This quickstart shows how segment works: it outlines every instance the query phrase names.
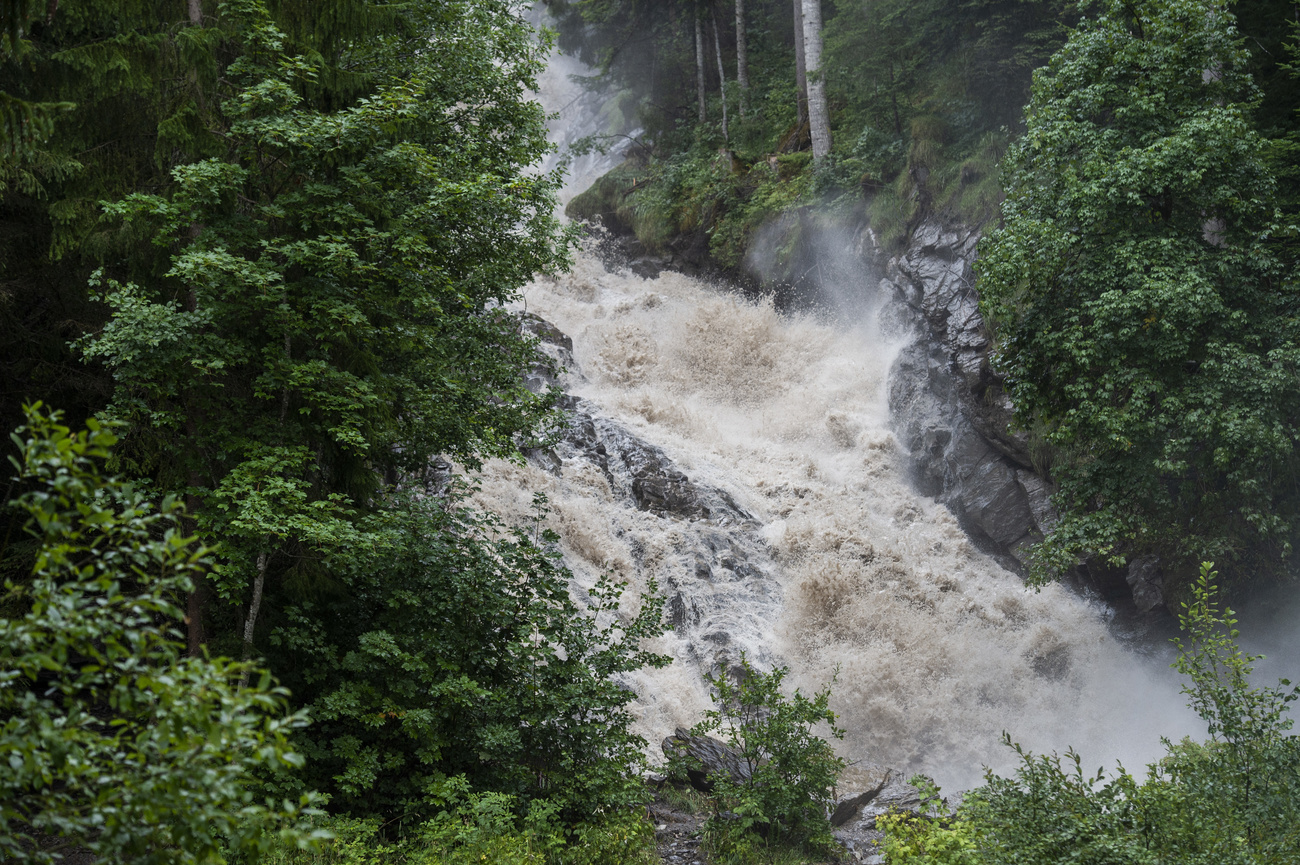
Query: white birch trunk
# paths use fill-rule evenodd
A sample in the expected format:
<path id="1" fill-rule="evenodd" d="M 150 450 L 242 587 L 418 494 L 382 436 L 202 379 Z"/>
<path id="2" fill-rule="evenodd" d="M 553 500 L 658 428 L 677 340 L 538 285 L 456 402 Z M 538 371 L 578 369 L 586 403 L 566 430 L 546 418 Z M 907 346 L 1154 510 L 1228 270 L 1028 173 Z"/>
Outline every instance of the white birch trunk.
<path id="1" fill-rule="evenodd" d="M 822 26 L 820 0 L 802 0 L 805 63 L 807 75 L 808 109 L 811 131 L 814 162 L 821 162 L 830 152 L 832 144 L 825 90 L 825 77 L 822 65 Z"/>
<path id="2" fill-rule="evenodd" d="M 795 59 L 797 116 L 796 129 L 801 129 L 807 117 L 807 84 L 803 16 L 803 0 L 793 0 Z"/>
<path id="3" fill-rule="evenodd" d="M 242 661 L 247 662 L 251 659 L 252 651 L 253 637 L 262 599 L 266 572 L 269 558 L 266 550 L 261 550 L 258 555 L 256 561 L 256 567 L 257 571 L 253 587 L 253 594 L 246 619 L 243 636 Z M 240 675 L 239 687 L 243 688 L 247 686 L 249 678 L 249 671 L 246 667 Z"/>
<path id="4" fill-rule="evenodd" d="M 744 0 L 735 0 L 737 60 L 737 68 L 739 95 L 739 114 L 741 118 L 745 118 L 749 92 L 749 85 L 747 51 L 747 41 Z"/>

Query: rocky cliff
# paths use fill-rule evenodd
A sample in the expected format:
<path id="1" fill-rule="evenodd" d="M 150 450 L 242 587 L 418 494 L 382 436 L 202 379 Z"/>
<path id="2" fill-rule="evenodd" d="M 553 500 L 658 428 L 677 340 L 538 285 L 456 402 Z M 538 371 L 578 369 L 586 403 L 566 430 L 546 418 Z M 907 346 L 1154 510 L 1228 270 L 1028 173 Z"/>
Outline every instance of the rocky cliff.
<path id="1" fill-rule="evenodd" d="M 1054 519 L 1048 484 L 1035 469 L 1026 436 L 1007 431 L 1014 408 L 989 364 L 989 336 L 979 310 L 972 269 L 979 232 L 969 229 L 949 229 L 934 221 L 923 224 L 903 251 L 878 263 L 885 274 L 880 287 L 893 298 L 895 315 L 916 331 L 917 339 L 902 351 L 890 375 L 889 404 L 900 439 L 910 454 L 917 487 L 947 504 L 977 541 L 1011 569 L 1023 568 L 1027 549 L 1043 537 Z M 868 231 L 866 250 L 879 260 Z"/>

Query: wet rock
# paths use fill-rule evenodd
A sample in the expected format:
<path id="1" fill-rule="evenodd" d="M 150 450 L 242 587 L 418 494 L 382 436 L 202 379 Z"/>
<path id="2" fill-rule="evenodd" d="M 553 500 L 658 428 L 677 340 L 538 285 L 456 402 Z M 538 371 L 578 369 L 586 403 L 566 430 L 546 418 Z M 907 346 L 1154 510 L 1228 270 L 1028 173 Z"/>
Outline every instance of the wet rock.
<path id="1" fill-rule="evenodd" d="M 554 476 L 560 476 L 562 468 L 562 462 L 554 450 L 550 448 L 526 448 L 520 449 L 525 458 Z"/>
<path id="2" fill-rule="evenodd" d="M 740 753 L 725 743 L 711 737 L 693 735 L 686 728 L 678 727 L 673 735 L 664 739 L 661 746 L 665 755 L 671 760 L 675 757 L 689 757 L 695 765 L 687 770 L 690 783 L 697 789 L 707 793 L 714 790 L 716 777 L 728 776 L 737 783 L 744 783 L 751 778 L 751 769 Z"/>
<path id="3" fill-rule="evenodd" d="M 884 814 L 895 812 L 921 813 L 922 805 L 920 790 L 904 781 L 902 772 L 872 766 L 871 771 L 888 773 L 887 781 L 876 795 L 863 805 L 858 812 L 833 830 L 834 838 L 846 849 L 849 861 L 862 863 L 884 861 L 879 858 L 883 850 L 884 833 L 876 825 L 877 818 Z M 951 813 L 950 805 L 946 800 L 941 806 L 941 810 Z"/>
<path id="4" fill-rule="evenodd" d="M 578 374 L 578 368 L 573 355 L 573 340 L 551 323 L 533 313 L 525 313 L 520 316 L 520 330 L 538 338 L 541 350 L 551 362 L 535 365 L 525 374 L 524 381 L 526 387 L 533 393 L 541 393 L 550 388 L 559 386 L 559 375 L 567 371 L 571 374 Z"/>
<path id="5" fill-rule="evenodd" d="M 1163 578 L 1159 566 L 1159 558 L 1155 556 L 1144 556 L 1133 559 L 1127 566 L 1126 581 L 1132 592 L 1133 601 L 1139 613 L 1148 613 L 1165 604 L 1163 593 Z"/>
<path id="6" fill-rule="evenodd" d="M 881 793 L 888 784 L 892 776 L 892 770 L 881 767 L 865 767 L 849 766 L 842 773 L 835 789 L 835 805 L 829 818 L 833 827 L 839 827 L 858 815 L 863 807 Z"/>
<path id="7" fill-rule="evenodd" d="M 916 330 L 919 339 L 901 352 L 890 375 L 889 403 L 898 436 L 911 455 L 913 476 L 920 491 L 944 501 L 985 549 L 1014 570 L 1022 566 L 1026 552 L 1055 520 L 1046 483 L 1034 473 L 1025 436 L 1007 430 L 1013 408 L 987 361 L 990 340 L 978 308 L 972 270 L 978 233 L 953 230 L 932 221 L 919 227 L 905 252 L 887 262 L 887 278 L 881 285 L 894 292 L 896 315 Z"/>
<path id="8" fill-rule="evenodd" d="M 767 635 L 781 605 L 782 593 L 772 552 L 761 533 L 761 525 L 728 491 L 690 478 L 667 454 L 620 423 L 602 415 L 598 406 L 566 393 L 558 402 L 567 414 L 566 426 L 553 449 L 528 452 L 530 461 L 549 472 L 556 473 L 552 455 L 558 459 L 560 476 L 597 469 L 608 482 L 610 519 L 618 521 L 653 519 L 663 520 L 672 542 L 654 551 L 635 541 L 628 548 L 632 564 L 658 577 L 667 601 L 666 612 L 676 636 L 684 642 L 682 661 L 701 674 L 716 673 L 738 663 L 742 650 L 751 662 L 767 668 L 774 663 Z"/>

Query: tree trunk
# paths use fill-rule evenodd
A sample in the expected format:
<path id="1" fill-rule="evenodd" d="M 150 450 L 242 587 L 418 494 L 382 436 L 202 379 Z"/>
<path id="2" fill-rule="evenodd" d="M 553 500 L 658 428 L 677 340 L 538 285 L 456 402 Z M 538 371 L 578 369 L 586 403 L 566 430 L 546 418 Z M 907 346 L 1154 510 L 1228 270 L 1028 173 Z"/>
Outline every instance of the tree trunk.
<path id="1" fill-rule="evenodd" d="M 739 96 L 739 116 L 745 119 L 749 92 L 749 85 L 746 32 L 745 11 L 744 0 L 735 0 L 736 30 L 737 65 Z"/>
<path id="2" fill-rule="evenodd" d="M 202 21 L 202 15 L 201 0 L 188 0 L 187 7 L 190 24 L 194 26 L 200 26 Z"/>
<path id="3" fill-rule="evenodd" d="M 722 112 L 722 131 L 725 143 L 729 145 L 729 132 L 727 100 L 725 89 L 725 71 L 721 46 L 720 30 L 715 12 L 712 17 L 715 40 L 715 49 L 719 75 Z"/>
<path id="4" fill-rule="evenodd" d="M 796 92 L 797 112 L 796 130 L 801 129 L 807 117 L 807 83 L 803 15 L 803 0 L 793 0 L 794 14 L 794 37 L 795 49 L 797 94 Z"/>
<path id="5" fill-rule="evenodd" d="M 264 549 L 257 555 L 255 581 L 253 587 L 253 593 L 245 623 L 243 638 L 242 661 L 249 662 L 252 653 L 253 635 L 262 599 L 265 577 L 269 560 L 268 552 Z M 241 673 L 239 687 L 246 687 L 249 679 L 249 672 L 247 668 Z"/>
<path id="6" fill-rule="evenodd" d="M 697 7 L 695 13 L 695 32 L 697 71 L 698 117 L 699 124 L 703 124 L 707 121 L 706 106 L 706 73 L 703 24 Z"/>
<path id="7" fill-rule="evenodd" d="M 811 131 L 814 162 L 822 162 L 830 152 L 832 144 L 825 90 L 825 77 L 822 65 L 822 28 L 820 0 L 802 0 L 803 16 L 804 50 L 807 79 L 808 109 Z"/>

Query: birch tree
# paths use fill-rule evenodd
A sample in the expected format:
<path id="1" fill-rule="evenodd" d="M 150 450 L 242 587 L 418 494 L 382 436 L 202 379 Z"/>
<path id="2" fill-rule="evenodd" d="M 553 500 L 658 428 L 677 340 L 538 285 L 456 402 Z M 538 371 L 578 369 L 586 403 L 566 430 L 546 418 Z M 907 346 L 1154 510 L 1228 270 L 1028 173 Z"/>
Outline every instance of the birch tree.
<path id="1" fill-rule="evenodd" d="M 802 23 L 808 107 L 814 161 L 820 164 L 830 152 L 832 144 L 828 110 L 825 93 L 825 78 L 821 66 L 822 44 L 822 25 L 820 0 L 802 0 Z"/>
<path id="2" fill-rule="evenodd" d="M 739 116 L 744 120 L 746 113 L 749 87 L 748 60 L 746 32 L 745 9 L 744 0 L 735 0 L 737 66 L 737 77 L 739 93 Z"/>

